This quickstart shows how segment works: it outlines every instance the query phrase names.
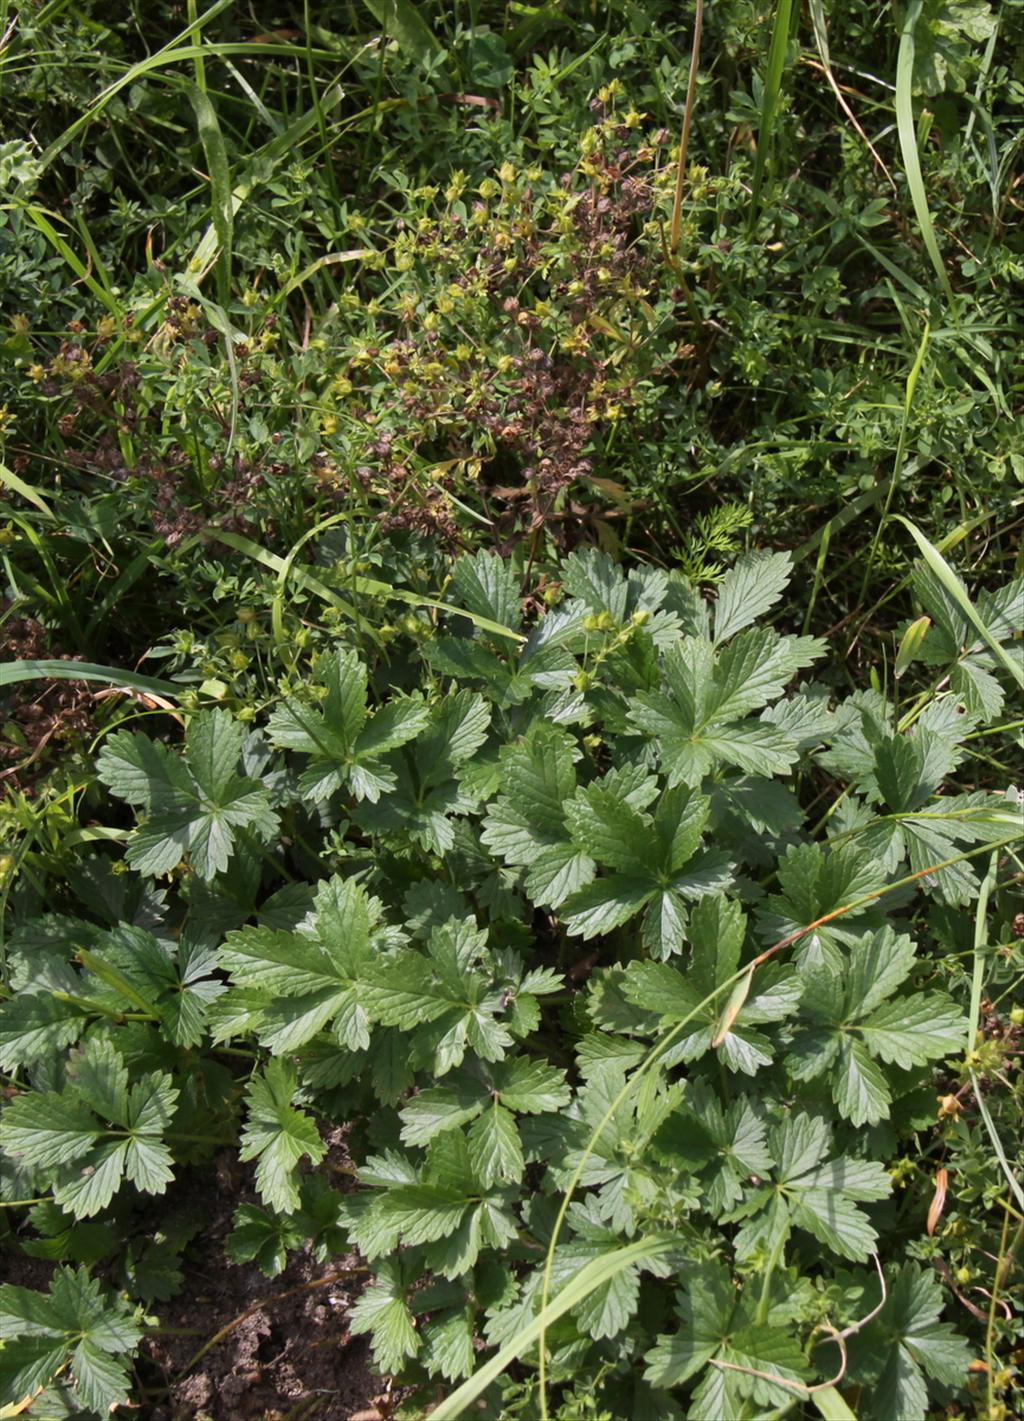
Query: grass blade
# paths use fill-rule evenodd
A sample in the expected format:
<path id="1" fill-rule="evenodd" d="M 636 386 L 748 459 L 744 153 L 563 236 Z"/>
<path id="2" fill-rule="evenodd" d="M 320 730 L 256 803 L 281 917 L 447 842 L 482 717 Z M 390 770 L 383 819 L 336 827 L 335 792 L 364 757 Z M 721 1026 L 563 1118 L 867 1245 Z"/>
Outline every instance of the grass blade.
<path id="1" fill-rule="evenodd" d="M 906 380 L 903 412 L 893 466 L 880 519 L 869 550 L 858 601 L 862 601 L 872 572 L 881 536 L 887 522 L 896 488 L 903 473 L 907 438 L 917 384 L 924 362 L 930 338 L 930 323 L 926 321 L 916 355 Z"/>
<path id="2" fill-rule="evenodd" d="M 209 172 L 211 217 L 218 247 L 217 268 L 217 284 L 220 303 L 225 309 L 229 304 L 234 211 L 230 170 L 224 138 L 215 109 L 206 92 L 198 87 L 191 87 L 189 95 L 196 117 L 198 132 Z"/>
<path id="3" fill-rule="evenodd" d="M 1019 688 L 1024 689 L 1024 659 L 1011 656 L 1005 647 L 993 635 L 970 599 L 963 584 L 939 551 L 913 523 L 900 515 L 894 515 L 911 533 L 925 561 L 948 594 L 955 602 L 996 659 L 1016 682 Z"/>
<path id="4" fill-rule="evenodd" d="M 121 669 L 92 663 L 54 659 L 50 660 L 16 660 L 0 665 L 0 687 L 27 680 L 42 679 L 98 681 L 139 691 L 177 699 L 183 689 L 179 684 Z"/>
<path id="5" fill-rule="evenodd" d="M 770 166 L 776 117 L 787 53 L 792 10 L 792 0 L 778 0 L 766 67 L 752 186 L 750 224 L 754 223 L 758 214 L 761 191 L 766 171 Z"/>
<path id="6" fill-rule="evenodd" d="M 459 607 L 369 578 L 358 576 L 348 581 L 355 593 L 376 599 L 398 601 L 417 608 L 428 608 L 464 618 L 481 630 L 517 642 L 523 642 L 527 638 L 494 621 Z M 302 567 L 289 566 L 288 560 L 270 552 L 242 535 L 219 529 L 211 533 L 216 539 L 252 557 L 281 576 L 282 572 L 340 609 L 354 620 L 358 617 L 354 608 Z"/>
<path id="7" fill-rule="evenodd" d="M 1024 1192 L 1012 1169 L 994 1122 L 984 1099 L 981 1085 L 973 1066 L 977 1061 L 976 1052 L 981 1018 L 981 1003 L 985 972 L 985 950 L 988 939 L 988 904 L 998 876 L 998 854 L 993 854 L 987 874 L 981 885 L 975 915 L 974 956 L 967 1042 L 967 1063 L 976 1101 L 995 1153 L 1009 1186 L 1022 1208 L 1024 1208 Z"/>
<path id="8" fill-rule="evenodd" d="M 123 316 L 118 303 L 94 276 L 56 229 L 45 212 L 33 204 L 27 204 L 23 209 L 32 222 L 71 269 L 75 275 L 111 313 L 118 321 Z"/>
<path id="9" fill-rule="evenodd" d="M 68 144 L 102 112 L 116 95 L 143 75 L 186 57 L 202 58 L 202 50 L 188 42 L 207 23 L 234 5 L 234 0 L 217 0 L 212 6 L 158 51 L 135 64 L 99 94 L 96 100 L 41 154 L 40 169 L 45 170 Z"/>
<path id="10" fill-rule="evenodd" d="M 317 126 L 317 112 L 310 110 L 254 153 L 249 160 L 247 172 L 238 180 L 230 194 L 229 203 L 232 221 L 257 185 L 268 180 L 275 166 L 286 158 L 292 159 L 299 142 Z M 186 267 L 198 284 L 217 259 L 220 238 L 212 221 L 196 247 Z M 321 100 L 320 107 L 322 112 L 330 111 L 342 101 L 343 91 L 337 84 Z"/>
<path id="11" fill-rule="evenodd" d="M 856 1414 L 833 1386 L 814 1393 L 811 1399 L 824 1421 L 856 1421 Z"/>
<path id="12" fill-rule="evenodd" d="M 658 1237 L 639 1241 L 608 1253 L 584 1266 L 530 1324 L 520 1330 L 501 1350 L 430 1413 L 432 1421 L 458 1421 L 505 1368 L 524 1353 L 550 1325 L 566 1312 L 578 1305 L 597 1289 L 629 1267 L 663 1254 L 677 1245 L 671 1239 Z"/>
<path id="13" fill-rule="evenodd" d="M 0 483 L 28 501 L 49 519 L 53 520 L 55 516 L 49 506 L 38 492 L 0 461 Z"/>
<path id="14" fill-rule="evenodd" d="M 899 142 L 908 184 L 923 243 L 942 286 L 951 310 L 956 318 L 955 297 L 938 246 L 927 198 L 919 157 L 913 113 L 912 83 L 915 52 L 915 28 L 924 0 L 910 0 L 901 37 L 897 59 L 895 109 Z"/>

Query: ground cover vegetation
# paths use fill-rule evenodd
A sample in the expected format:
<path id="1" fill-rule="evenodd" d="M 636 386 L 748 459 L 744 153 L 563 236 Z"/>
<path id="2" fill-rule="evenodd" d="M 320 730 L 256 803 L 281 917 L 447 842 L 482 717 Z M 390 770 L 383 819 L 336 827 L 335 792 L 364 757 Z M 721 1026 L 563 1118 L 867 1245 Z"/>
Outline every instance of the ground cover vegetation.
<path id="1" fill-rule="evenodd" d="M 3 555 L 0 918 L 0 1416 L 309 1417 L 899 1421 L 1011 1417 L 1024 1359 L 1022 1053 L 1020 406 L 1020 6 L 966 2 L 644 5 L 140 5 L 0 2 L 0 551 Z"/>

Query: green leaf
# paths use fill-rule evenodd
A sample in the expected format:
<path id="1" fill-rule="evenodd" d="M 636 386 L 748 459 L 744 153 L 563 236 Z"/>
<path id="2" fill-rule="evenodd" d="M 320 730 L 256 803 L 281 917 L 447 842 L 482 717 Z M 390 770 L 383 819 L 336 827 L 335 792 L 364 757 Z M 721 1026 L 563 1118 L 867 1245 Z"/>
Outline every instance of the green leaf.
<path id="1" fill-rule="evenodd" d="M 165 748 L 139 735 L 120 731 L 109 737 L 97 760 L 97 772 L 114 794 L 148 810 L 150 816 L 130 837 L 127 858 L 131 866 L 150 876 L 171 872 L 188 852 L 198 873 L 208 881 L 227 868 L 240 832 L 249 832 L 264 842 L 276 832 L 279 821 L 265 788 L 256 781 L 235 773 L 241 749 L 242 729 L 224 709 L 202 712 L 189 723 L 184 760 L 173 756 Z"/>
<path id="2" fill-rule="evenodd" d="M 719 585 L 714 622 L 714 639 L 717 645 L 723 643 L 736 632 L 751 624 L 777 603 L 788 584 L 792 568 L 791 556 L 787 553 L 756 552 L 741 559 L 724 577 Z"/>
<path id="3" fill-rule="evenodd" d="M 377 1269 L 377 1276 L 361 1294 L 350 1315 L 349 1327 L 354 1336 L 370 1333 L 375 1363 L 382 1372 L 391 1374 L 400 1371 L 406 1359 L 417 1355 L 421 1344 L 407 1300 L 399 1265 L 386 1262 Z"/>
<path id="4" fill-rule="evenodd" d="M 87 1269 L 58 1268 L 53 1275 L 48 1295 L 7 1284 L 0 1286 L 0 1330 L 5 1342 L 0 1363 L 0 1404 L 18 1403 L 44 1385 L 70 1360 L 73 1380 L 78 1398 L 88 1408 L 104 1415 L 119 1403 L 129 1401 L 127 1361 L 142 1339 L 139 1314 L 89 1276 Z"/>
<path id="5" fill-rule="evenodd" d="M 508 1058 L 494 1067 L 492 1073 L 493 1086 L 503 1104 L 512 1110 L 530 1114 L 540 1114 L 560 1111 L 569 1104 L 571 1094 L 563 1071 L 546 1062 L 522 1056 Z"/>
<path id="6" fill-rule="evenodd" d="M 928 1409 L 928 1377 L 946 1388 L 960 1389 L 966 1382 L 973 1351 L 949 1324 L 938 1321 L 944 1304 L 942 1287 L 931 1269 L 925 1270 L 915 1263 L 886 1267 L 887 1297 L 879 1315 L 850 1341 L 850 1379 L 866 1384 L 870 1414 L 889 1417 L 896 1421 L 922 1421 Z M 879 1287 L 873 1282 L 876 1302 Z"/>
<path id="7" fill-rule="evenodd" d="M 621 926 L 641 910 L 650 899 L 654 890 L 649 878 L 636 879 L 621 874 L 598 880 L 572 893 L 563 905 L 561 912 L 567 931 L 588 940 L 596 936 L 608 933 Z"/>
<path id="8" fill-rule="evenodd" d="M 473 555 L 463 555 L 455 564 L 452 576 L 452 586 L 460 603 L 474 613 L 515 631 L 519 630 L 522 619 L 520 604 L 519 582 L 507 562 L 496 554 L 481 551 Z"/>
<path id="9" fill-rule="evenodd" d="M 31 1093 L 17 1097 L 7 1109 L 0 1124 L 0 1142 L 9 1153 L 43 1169 L 49 1169 L 76 1164 L 88 1154 L 102 1128 L 84 1102 L 72 1095 L 50 1092 L 42 1094 Z"/>
<path id="10" fill-rule="evenodd" d="M 316 893 L 314 926 L 292 934 L 263 927 L 248 927 L 228 933 L 219 961 L 243 993 L 256 988 L 260 1011 L 259 1040 L 276 1054 L 286 1054 L 309 1042 L 327 1023 L 332 1023 L 336 1039 L 352 1051 L 366 1049 L 370 1040 L 370 1016 L 364 1003 L 363 976 L 373 959 L 370 944 L 371 926 L 378 910 L 355 881 L 335 877 L 320 884 Z"/>
<path id="11" fill-rule="evenodd" d="M 911 997 L 897 998 L 878 1007 L 868 1019 L 861 1023 L 859 1029 L 869 1049 L 883 1060 L 904 1069 L 925 1064 L 930 1060 L 955 1055 L 962 1046 L 966 1030 L 966 1019 L 949 998 L 938 994 L 918 994 Z"/>
<path id="12" fill-rule="evenodd" d="M 235 1263 L 254 1262 L 267 1277 L 275 1277 L 283 1271 L 286 1265 L 289 1251 L 297 1249 L 303 1244 L 304 1233 L 294 1218 L 284 1215 L 270 1214 L 254 1205 L 241 1205 L 235 1214 L 233 1227 L 225 1242 L 225 1250 L 230 1260 Z"/>
<path id="13" fill-rule="evenodd" d="M 456 1128 L 476 1118 L 484 1107 L 485 1094 L 480 1084 L 470 1080 L 461 1081 L 451 1080 L 449 1086 L 430 1088 L 419 1092 L 409 1100 L 400 1112 L 404 1124 L 401 1134 L 402 1144 L 424 1146 L 437 1135 L 446 1130 Z"/>
<path id="14" fill-rule="evenodd" d="M 264 1201 L 272 1208 L 283 1213 L 292 1212 L 299 1207 L 299 1192 L 296 1177 L 298 1161 L 305 1155 L 314 1164 L 319 1163 L 328 1149 L 322 1141 L 310 1116 L 292 1105 L 297 1083 L 297 1073 L 294 1066 L 281 1060 L 271 1060 L 263 1073 L 252 1080 L 246 1093 L 249 1116 L 241 1141 L 240 1160 L 257 1160 L 256 1182 Z"/>
<path id="15" fill-rule="evenodd" d="M 103 1119 L 123 1126 L 128 1123 L 128 1091 L 129 1073 L 120 1055 L 110 1042 L 94 1036 L 89 1038 L 85 1045 L 74 1052 L 69 1060 L 67 1069 L 68 1077 L 78 1095 Z"/>
<path id="16" fill-rule="evenodd" d="M 892 1095 L 885 1075 L 872 1058 L 866 1046 L 860 1041 L 847 1039 L 840 1042 L 837 1060 L 833 1071 L 835 1098 L 840 1111 L 855 1125 L 873 1124 L 888 1117 Z"/>
<path id="17" fill-rule="evenodd" d="M 752 1322 L 744 1296 L 736 1290 L 722 1263 L 693 1264 L 686 1269 L 687 1286 L 679 1309 L 685 1325 L 679 1333 L 660 1336 L 646 1356 L 645 1377 L 659 1388 L 673 1388 L 703 1372 L 703 1381 L 694 1394 L 692 1415 L 708 1419 L 739 1416 L 738 1401 L 751 1395 L 764 1406 L 779 1405 L 793 1397 L 790 1389 L 772 1385 L 771 1376 L 801 1384 L 806 1373 L 806 1362 L 800 1346 L 780 1328 Z M 725 1366 L 713 1366 L 713 1359 Z"/>
<path id="18" fill-rule="evenodd" d="M 71 1368 L 76 1387 L 86 1405 L 103 1416 L 128 1396 L 131 1384 L 127 1365 L 99 1349 L 87 1339 L 79 1343 L 71 1356 Z"/>
<path id="19" fill-rule="evenodd" d="M 458 1229 L 470 1204 L 470 1200 L 458 1189 L 436 1185 L 419 1183 L 399 1186 L 388 1191 L 380 1205 L 381 1217 L 407 1245 L 429 1243 L 446 1238 Z"/>
<path id="20" fill-rule="evenodd" d="M 485 1189 L 499 1181 L 517 1182 L 523 1177 L 524 1159 L 518 1131 L 512 1114 L 500 1103 L 495 1102 L 478 1117 L 469 1131 L 468 1140 L 472 1167 Z"/>
<path id="21" fill-rule="evenodd" d="M 424 1363 L 432 1375 L 440 1375 L 451 1381 L 468 1375 L 472 1372 L 475 1359 L 474 1336 L 474 1312 L 470 1306 L 431 1317 L 423 1325 Z"/>
<path id="22" fill-rule="evenodd" d="M 378 758 L 413 740 L 428 725 L 428 707 L 416 697 L 392 699 L 371 714 L 367 708 L 368 673 L 354 652 L 342 651 L 323 657 L 317 668 L 317 677 L 327 688 L 321 711 L 292 697 L 273 713 L 267 726 L 271 742 L 284 748 L 308 753 L 313 758 L 299 780 L 304 796 L 316 804 L 346 785 L 356 798 L 376 803 L 382 793 L 395 787 L 395 778 Z"/>
<path id="23" fill-rule="evenodd" d="M 567 801 L 564 807 L 566 824 L 580 851 L 624 873 L 644 877 L 656 859 L 658 847 L 650 817 L 640 813 L 616 793 L 597 782 L 576 791 L 575 797 Z"/>
<path id="24" fill-rule="evenodd" d="M 28 994 L 21 993 L 0 1004 L 0 1069 L 11 1072 L 45 1058 L 76 1041 L 86 1026 L 88 1018 L 80 1007 L 41 992 Z"/>

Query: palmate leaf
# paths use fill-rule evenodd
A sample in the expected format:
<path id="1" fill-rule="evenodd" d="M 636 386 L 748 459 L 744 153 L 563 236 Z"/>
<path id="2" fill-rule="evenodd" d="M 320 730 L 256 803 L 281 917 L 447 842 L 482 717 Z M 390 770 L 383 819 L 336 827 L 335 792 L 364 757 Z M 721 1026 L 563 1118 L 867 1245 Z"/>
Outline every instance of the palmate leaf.
<path id="1" fill-rule="evenodd" d="M 86 1407 L 103 1416 L 119 1403 L 129 1400 L 128 1360 L 141 1341 L 140 1310 L 130 1310 L 124 1301 L 105 1289 L 83 1268 L 76 1270 L 57 1268 L 47 1295 L 9 1284 L 0 1285 L 0 1334 L 5 1341 L 0 1362 L 0 1405 L 16 1405 L 48 1382 L 69 1359 L 74 1388 Z"/>
<path id="2" fill-rule="evenodd" d="M 317 668 L 317 677 L 327 688 L 321 710 L 291 697 L 271 715 L 267 730 L 272 744 L 311 755 L 311 761 L 300 777 L 302 795 L 316 804 L 347 785 L 356 798 L 376 802 L 382 792 L 395 788 L 394 776 L 380 758 L 415 738 L 428 725 L 429 713 L 426 704 L 417 697 L 397 697 L 372 712 L 368 709 L 368 671 L 353 651 L 340 651 L 323 658 Z"/>
<path id="3" fill-rule="evenodd" d="M 483 843 L 509 866 L 529 868 L 525 887 L 532 901 L 553 906 L 594 877 L 594 861 L 570 839 L 563 806 L 575 790 L 574 741 L 565 731 L 543 720 L 533 721 L 522 739 L 500 752 L 501 794 L 489 805 L 482 832 Z"/>
<path id="4" fill-rule="evenodd" d="M 708 1211 L 717 1218 L 738 1203 L 751 1175 L 764 1176 L 772 1169 L 774 1161 L 767 1147 L 767 1127 L 748 1098 L 742 1095 L 724 1110 L 704 1083 L 697 1081 L 687 1093 L 680 1108 L 667 1119 L 654 1136 L 652 1148 L 656 1156 L 669 1166 L 701 1177 L 701 1196 Z"/>
<path id="5" fill-rule="evenodd" d="M 745 1220 L 736 1238 L 737 1257 L 748 1258 L 758 1249 L 773 1249 L 792 1226 L 802 1228 L 836 1255 L 857 1261 L 865 1261 L 877 1246 L 877 1232 L 858 1204 L 885 1199 L 891 1192 L 892 1182 L 886 1170 L 877 1162 L 844 1157 L 828 1158 L 832 1149 L 832 1130 L 826 1119 L 795 1110 L 768 1132 L 768 1149 L 775 1160 L 774 1185 L 757 1185 L 728 1217 Z"/>
<path id="6" fill-rule="evenodd" d="M 701 1380 L 693 1394 L 689 1415 L 704 1421 L 716 1421 L 740 1417 L 743 1400 L 752 1398 L 764 1407 L 776 1407 L 792 1400 L 792 1389 L 772 1384 L 771 1376 L 801 1385 L 809 1370 L 801 1345 L 782 1328 L 762 1324 L 754 1325 L 749 1306 L 721 1263 L 713 1262 L 688 1266 L 686 1291 L 679 1296 L 683 1326 L 679 1333 L 659 1336 L 654 1347 L 646 1354 L 645 1378 L 658 1389 L 672 1389 L 701 1374 Z M 717 1368 L 714 1360 L 729 1365 Z"/>
<path id="7" fill-rule="evenodd" d="M 424 1146 L 440 1134 L 473 1122 L 468 1135 L 471 1167 L 486 1187 L 499 1180 L 516 1181 L 522 1178 L 524 1163 L 522 1144 L 512 1111 L 535 1114 L 558 1110 L 569 1104 L 570 1093 L 562 1071 L 524 1056 L 510 1056 L 488 1068 L 453 1072 L 444 1086 L 431 1087 L 414 1095 L 401 1111 L 403 1144 Z"/>
<path id="8" fill-rule="evenodd" d="M 680 952 L 683 948 L 687 901 L 701 898 L 730 880 L 730 866 L 723 855 L 710 854 L 694 859 L 709 814 L 709 799 L 679 786 L 663 795 L 654 816 L 643 813 L 607 778 L 580 789 L 565 805 L 565 818 L 577 848 L 592 858 L 617 870 L 612 876 L 595 880 L 574 891 L 560 907 L 567 929 L 587 939 L 615 930 L 644 908 L 643 941 L 652 958 L 663 959 Z"/>
<path id="9" fill-rule="evenodd" d="M 440 1076 L 460 1065 L 469 1051 L 484 1062 L 500 1062 L 514 1041 L 513 1031 L 524 1036 L 539 1020 L 534 998 L 558 990 L 558 977 L 544 968 L 524 975 L 517 959 L 490 953 L 486 948 L 487 936 L 472 920 L 453 920 L 432 931 L 425 954 L 411 948 L 380 957 L 367 969 L 362 998 L 373 1019 L 413 1035 L 405 1048 L 406 1057 Z"/>
<path id="10" fill-rule="evenodd" d="M 275 1277 L 286 1267 L 289 1250 L 300 1248 L 304 1239 L 304 1230 L 293 1216 L 271 1213 L 252 1205 L 241 1205 L 235 1214 L 233 1227 L 225 1242 L 225 1252 L 232 1262 L 239 1263 L 253 1261 L 267 1277 Z"/>
<path id="11" fill-rule="evenodd" d="M 872 1124 L 888 1116 L 893 1093 L 887 1076 L 878 1061 L 906 1070 L 955 1053 L 962 1043 L 967 1022 L 950 998 L 940 993 L 895 995 L 915 965 L 914 941 L 887 928 L 854 941 L 838 970 L 830 963 L 822 963 L 806 974 L 801 1009 L 803 1024 L 793 1038 L 786 1065 L 792 1078 L 802 1081 L 828 1075 L 839 1111 L 855 1125 Z"/>
<path id="12" fill-rule="evenodd" d="M 366 1204 L 344 1206 L 354 1242 L 372 1259 L 393 1252 L 398 1244 L 424 1247 L 427 1266 L 447 1278 L 455 1279 L 474 1267 L 482 1249 L 487 1247 L 503 1249 L 516 1234 L 517 1226 L 508 1206 L 510 1196 L 499 1188 L 484 1185 L 475 1170 L 471 1146 L 459 1131 L 448 1131 L 430 1144 L 425 1164 L 418 1168 L 399 1155 L 390 1155 L 361 1176 L 364 1183 L 378 1186 L 380 1192 Z"/>
<path id="13" fill-rule="evenodd" d="M 370 1018 L 364 1001 L 363 978 L 372 961 L 371 936 L 381 908 L 356 882 L 335 877 L 317 886 L 312 927 L 292 932 L 249 926 L 229 933 L 219 959 L 236 988 L 221 1005 L 214 1023 L 218 1037 L 231 1030 L 231 1014 L 235 1004 L 259 1015 L 255 1024 L 259 1040 L 276 1055 L 288 1054 L 308 1042 L 330 1023 L 337 1042 L 352 1051 L 365 1049 L 370 1043 Z"/>
<path id="14" fill-rule="evenodd" d="M 651 962 L 633 962 L 627 967 L 622 989 L 627 1000 L 661 1018 L 666 1027 L 688 1020 L 688 1027 L 671 1048 L 667 1060 L 693 1061 L 708 1053 L 717 1037 L 725 996 L 706 1002 L 707 997 L 726 984 L 738 969 L 747 920 L 738 903 L 717 892 L 702 898 L 691 914 L 688 931 L 692 950 L 690 963 L 684 968 Z M 792 968 L 771 963 L 754 974 L 752 985 L 716 1047 L 725 1066 L 751 1076 L 771 1062 L 775 1049 L 774 1043 L 756 1027 L 794 1017 L 804 985 Z"/>
<path id="15" fill-rule="evenodd" d="M 948 1323 L 939 1322 L 945 1299 L 936 1274 L 915 1263 L 886 1267 L 887 1299 L 878 1317 L 850 1341 L 850 1376 L 865 1388 L 864 1417 L 900 1421 L 923 1421 L 929 1409 L 928 1379 L 955 1390 L 964 1385 L 973 1351 Z M 868 1309 L 880 1300 L 877 1279 L 868 1284 Z"/>
<path id="16" fill-rule="evenodd" d="M 788 681 L 821 653 L 821 644 L 813 638 L 782 637 L 772 631 L 754 629 L 744 632 L 724 648 L 716 649 L 707 639 L 686 636 L 669 647 L 663 658 L 663 685 L 659 691 L 641 693 L 629 702 L 628 721 L 633 728 L 654 740 L 670 786 L 684 784 L 695 787 L 720 763 L 737 767 L 745 773 L 766 776 L 787 772 L 797 757 L 798 741 L 768 719 L 753 720 L 752 713 L 765 707 L 781 694 Z"/>
<path id="17" fill-rule="evenodd" d="M 413 840 L 430 853 L 447 856 L 455 845 L 455 818 L 475 808 L 480 794 L 459 777 L 468 776 L 469 764 L 487 737 L 492 710 L 481 695 L 462 689 L 450 694 L 430 709 L 427 725 L 416 741 L 415 752 L 397 751 L 388 756 L 385 762 L 394 782 L 378 802 L 363 802 L 356 807 L 356 819 L 368 833 L 388 835 L 400 841 Z"/>
<path id="18" fill-rule="evenodd" d="M 820 924 L 796 944 L 795 959 L 807 976 L 813 973 L 821 962 L 838 971 L 843 960 L 837 945 L 863 933 L 865 924 L 879 919 L 875 903 L 869 896 L 886 883 L 888 875 L 883 863 L 853 845 L 830 851 L 815 842 L 789 846 L 778 862 L 777 877 L 781 893 L 768 898 L 760 918 L 759 931 L 764 939 L 774 941 L 814 924 Z M 822 924 L 818 921 L 840 907 L 846 910 L 836 921 Z"/>
<path id="19" fill-rule="evenodd" d="M 11 1155 L 52 1174 L 54 1199 L 77 1218 L 87 1218 L 105 1209 L 126 1178 L 145 1193 L 162 1194 L 173 1177 L 170 1152 L 162 1138 L 171 1122 L 179 1094 L 169 1075 L 157 1071 L 144 1076 L 128 1088 L 129 1074 L 122 1057 L 111 1043 L 94 1035 L 71 1056 L 67 1070 L 68 1086 L 64 1091 L 21 1095 L 6 1112 L 0 1129 L 0 1140 Z"/>
<path id="20" fill-rule="evenodd" d="M 183 759 L 138 733 L 119 731 L 109 736 L 97 760 L 97 773 L 113 794 L 147 811 L 147 817 L 130 838 L 127 855 L 129 864 L 141 873 L 154 876 L 172 871 L 188 853 L 197 872 L 208 881 L 227 868 L 240 832 L 250 833 L 263 842 L 274 836 L 279 822 L 266 789 L 257 781 L 236 773 L 242 750 L 243 729 L 224 709 L 196 714 L 188 728 Z"/>

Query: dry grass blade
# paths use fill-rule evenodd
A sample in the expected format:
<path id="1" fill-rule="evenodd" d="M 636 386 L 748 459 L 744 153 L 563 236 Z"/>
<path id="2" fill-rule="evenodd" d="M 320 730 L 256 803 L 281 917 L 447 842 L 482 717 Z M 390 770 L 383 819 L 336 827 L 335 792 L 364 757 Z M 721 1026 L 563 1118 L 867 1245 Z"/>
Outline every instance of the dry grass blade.
<path id="1" fill-rule="evenodd" d="M 697 76 L 699 68 L 704 9 L 703 0 L 697 0 L 685 108 L 677 158 L 677 171 L 669 243 L 669 250 L 674 256 L 677 252 L 680 238 L 682 208 L 690 133 L 695 102 Z"/>
<path id="2" fill-rule="evenodd" d="M 822 0 L 810 0 L 810 10 L 813 30 L 823 72 L 843 112 L 869 150 L 876 164 L 884 175 L 894 193 L 898 192 L 896 184 L 887 166 L 855 115 L 834 75 L 828 41 L 826 20 Z"/>

